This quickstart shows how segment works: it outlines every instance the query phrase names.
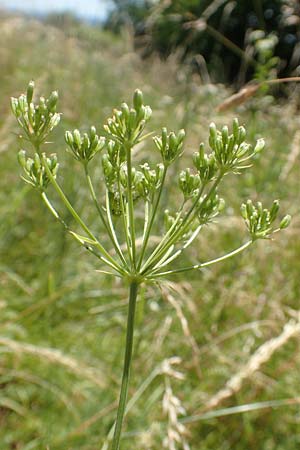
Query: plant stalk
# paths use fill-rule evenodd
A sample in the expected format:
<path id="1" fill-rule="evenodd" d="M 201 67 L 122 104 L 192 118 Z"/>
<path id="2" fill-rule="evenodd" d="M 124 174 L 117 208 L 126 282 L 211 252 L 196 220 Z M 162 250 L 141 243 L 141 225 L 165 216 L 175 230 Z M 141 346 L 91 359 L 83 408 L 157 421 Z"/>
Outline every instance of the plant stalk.
<path id="1" fill-rule="evenodd" d="M 132 281 L 130 285 L 129 298 L 128 314 L 127 321 L 126 344 L 124 362 L 123 372 L 120 395 L 116 421 L 112 445 L 112 450 L 119 450 L 122 426 L 125 413 L 128 390 L 130 371 L 132 356 L 133 345 L 134 327 L 134 323 L 136 307 L 136 302 L 139 284 L 135 281 Z"/>

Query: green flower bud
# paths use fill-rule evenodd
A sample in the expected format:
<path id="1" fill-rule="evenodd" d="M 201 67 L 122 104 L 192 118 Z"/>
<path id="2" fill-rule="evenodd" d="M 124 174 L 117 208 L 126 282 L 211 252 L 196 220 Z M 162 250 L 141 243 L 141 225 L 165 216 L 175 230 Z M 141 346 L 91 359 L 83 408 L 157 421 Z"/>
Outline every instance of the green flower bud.
<path id="1" fill-rule="evenodd" d="M 165 128 L 162 128 L 161 137 L 162 147 L 165 148 L 167 144 L 167 128 L 163 127 Z"/>
<path id="2" fill-rule="evenodd" d="M 262 209 L 264 210 L 260 213 L 259 209 L 257 213 L 258 217 L 261 216 L 261 226 L 264 227 L 269 224 L 269 211 L 266 209 Z"/>
<path id="3" fill-rule="evenodd" d="M 242 126 L 240 126 L 239 129 L 238 140 L 238 144 L 241 144 L 245 139 L 246 135 L 246 131 L 244 127 Z"/>
<path id="4" fill-rule="evenodd" d="M 251 199 L 247 200 L 246 206 L 247 210 L 247 216 L 250 218 L 254 212 L 255 210 L 255 209 L 251 200 L 249 200 Z"/>
<path id="5" fill-rule="evenodd" d="M 50 120 L 48 130 L 51 131 L 59 124 L 60 120 L 60 114 L 57 114 L 57 113 L 53 115 Z"/>
<path id="6" fill-rule="evenodd" d="M 130 110 L 129 119 L 129 127 L 130 129 L 134 129 L 134 128 L 136 124 L 137 113 L 135 113 L 137 112 L 133 109 Z"/>
<path id="7" fill-rule="evenodd" d="M 261 202 L 257 202 L 257 209 L 259 214 L 261 215 L 263 212 L 263 207 Z"/>
<path id="8" fill-rule="evenodd" d="M 178 140 L 178 143 L 182 143 L 184 139 L 186 134 L 184 129 L 180 129 L 177 136 Z"/>
<path id="9" fill-rule="evenodd" d="M 215 142 L 216 141 L 218 136 L 217 131 L 217 129 L 215 123 L 211 123 L 209 127 L 209 130 L 210 136 L 213 142 Z"/>
<path id="10" fill-rule="evenodd" d="M 73 133 L 74 143 L 76 144 L 77 148 L 80 148 L 82 142 L 80 133 L 78 129 L 75 129 Z"/>
<path id="11" fill-rule="evenodd" d="M 28 85 L 27 90 L 26 96 L 28 105 L 32 102 L 33 94 L 35 85 L 33 80 L 31 80 Z"/>
<path id="12" fill-rule="evenodd" d="M 229 137 L 228 127 L 226 126 L 225 125 L 222 129 L 222 140 L 224 145 L 226 145 L 228 142 L 228 135 Z"/>
<path id="13" fill-rule="evenodd" d="M 65 142 L 70 146 L 72 146 L 74 142 L 73 136 L 71 132 L 70 131 L 66 131 L 65 134 Z"/>
<path id="14" fill-rule="evenodd" d="M 258 139 L 254 148 L 254 154 L 260 153 L 265 147 L 265 143 L 264 139 L 260 138 L 262 139 Z"/>
<path id="15" fill-rule="evenodd" d="M 130 113 L 128 105 L 126 103 L 122 103 L 121 106 L 121 110 L 124 118 L 127 124 L 127 121 L 128 123 Z"/>
<path id="16" fill-rule="evenodd" d="M 39 111 L 41 114 L 45 114 L 47 112 L 47 108 L 46 104 L 45 99 L 44 97 L 41 97 L 39 103 Z"/>
<path id="17" fill-rule="evenodd" d="M 87 133 L 84 133 L 83 136 L 82 144 L 85 150 L 88 150 L 90 146 L 90 141 L 88 136 Z"/>
<path id="18" fill-rule="evenodd" d="M 236 117 L 233 121 L 233 136 L 235 140 L 238 140 L 239 132 L 239 122 L 237 118 Z"/>
<path id="19" fill-rule="evenodd" d="M 40 169 L 41 165 L 40 159 L 38 154 L 36 153 L 35 152 L 34 159 L 34 163 L 35 167 L 37 170 Z"/>
<path id="20" fill-rule="evenodd" d="M 245 221 L 246 220 L 248 219 L 247 207 L 246 204 L 243 203 L 240 208 L 241 214 Z"/>
<path id="21" fill-rule="evenodd" d="M 18 101 L 18 105 L 20 110 L 22 114 L 26 114 L 28 107 L 26 96 L 23 94 L 19 97 Z"/>
<path id="22" fill-rule="evenodd" d="M 136 111 L 138 112 L 143 104 L 143 95 L 141 91 L 142 90 L 136 89 L 134 93 L 133 100 L 133 105 Z"/>
<path id="23" fill-rule="evenodd" d="M 270 210 L 270 219 L 272 223 L 276 218 L 279 210 L 280 204 L 279 205 L 279 200 L 274 200 L 273 204 Z"/>
<path id="24" fill-rule="evenodd" d="M 50 95 L 50 96 L 47 101 L 47 106 L 50 112 L 55 112 L 58 99 L 58 93 L 57 91 L 53 91 Z"/>
<path id="25" fill-rule="evenodd" d="M 292 219 L 290 215 L 286 215 L 281 221 L 279 226 L 281 230 L 282 229 L 287 228 L 290 224 L 291 223 L 291 219 Z"/>
<path id="26" fill-rule="evenodd" d="M 146 105 L 148 106 L 145 106 L 144 119 L 146 121 L 148 121 L 150 118 L 152 114 L 152 110 L 150 106 Z"/>
<path id="27" fill-rule="evenodd" d="M 226 204 L 225 200 L 223 198 L 219 198 L 218 209 L 219 214 L 220 212 L 224 211 Z"/>
<path id="28" fill-rule="evenodd" d="M 10 101 L 11 107 L 13 113 L 17 118 L 20 117 L 21 113 L 19 106 L 18 99 L 11 97 Z"/>
<path id="29" fill-rule="evenodd" d="M 24 150 L 20 150 L 18 153 L 18 158 L 17 156 L 19 164 L 20 164 L 24 169 L 26 165 L 26 151 Z"/>
<path id="30" fill-rule="evenodd" d="M 174 149 L 177 145 L 178 143 L 177 138 L 174 132 L 171 132 L 169 136 L 169 145 L 171 149 Z"/>
<path id="31" fill-rule="evenodd" d="M 90 136 L 92 142 L 96 136 L 96 128 L 93 126 L 91 126 L 90 129 Z"/>

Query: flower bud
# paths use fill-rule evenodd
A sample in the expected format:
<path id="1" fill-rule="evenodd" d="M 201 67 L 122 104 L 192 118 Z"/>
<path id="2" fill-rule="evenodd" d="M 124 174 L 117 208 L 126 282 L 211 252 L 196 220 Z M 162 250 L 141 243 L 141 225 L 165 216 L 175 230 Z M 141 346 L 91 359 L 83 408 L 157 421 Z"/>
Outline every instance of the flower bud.
<path id="1" fill-rule="evenodd" d="M 163 148 L 166 147 L 167 143 L 167 128 L 163 127 L 165 128 L 162 128 L 161 136 L 162 146 Z"/>
<path id="2" fill-rule="evenodd" d="M 58 93 L 57 91 L 53 91 L 50 95 L 49 99 L 47 101 L 47 106 L 50 112 L 55 112 L 56 107 L 58 99 Z"/>
<path id="3" fill-rule="evenodd" d="M 26 151 L 24 150 L 20 150 L 18 153 L 18 158 L 17 156 L 19 164 L 24 168 L 26 164 Z"/>
<path id="4" fill-rule="evenodd" d="M 90 137 L 92 141 L 93 141 L 96 135 L 96 128 L 93 126 L 91 126 L 90 129 Z"/>
<path id="5" fill-rule="evenodd" d="M 213 142 L 217 140 L 217 129 L 215 123 L 211 123 L 209 127 L 210 137 L 211 137 Z"/>
<path id="6" fill-rule="evenodd" d="M 41 166 L 41 164 L 39 156 L 36 152 L 34 156 L 34 164 L 36 169 L 39 170 Z"/>
<path id="7" fill-rule="evenodd" d="M 246 134 L 246 129 L 242 126 L 239 127 L 238 140 L 238 144 L 240 144 L 245 140 Z"/>
<path id="8" fill-rule="evenodd" d="M 233 135 L 235 140 L 237 140 L 239 135 L 239 123 L 237 118 L 236 117 L 233 121 Z"/>
<path id="9" fill-rule="evenodd" d="M 180 129 L 177 136 L 178 140 L 178 143 L 182 143 L 185 137 L 185 131 L 184 129 Z"/>
<path id="10" fill-rule="evenodd" d="M 218 212 L 220 212 L 224 211 L 226 204 L 224 199 L 223 198 L 219 198 L 218 205 Z"/>
<path id="11" fill-rule="evenodd" d="M 17 99 L 13 97 L 11 97 L 10 102 L 12 111 L 14 115 L 18 118 L 21 114 L 20 107 L 19 109 L 18 99 Z"/>
<path id="12" fill-rule="evenodd" d="M 229 137 L 228 127 L 226 126 L 225 125 L 222 129 L 222 140 L 224 145 L 226 145 L 228 142 L 228 135 Z"/>
<path id="13" fill-rule="evenodd" d="M 74 142 L 73 136 L 71 132 L 70 131 L 66 131 L 65 134 L 65 142 L 70 146 L 72 146 Z"/>
<path id="14" fill-rule="evenodd" d="M 18 101 L 19 108 L 22 114 L 25 114 L 27 111 L 28 106 L 26 96 L 22 94 L 19 98 Z"/>
<path id="15" fill-rule="evenodd" d="M 143 95 L 141 91 L 142 90 L 136 89 L 134 93 L 133 100 L 133 105 L 136 111 L 138 112 L 143 104 Z"/>
<path id="16" fill-rule="evenodd" d="M 44 97 L 40 97 L 39 106 L 39 112 L 42 114 L 44 114 L 47 110 L 45 99 Z"/>
<path id="17" fill-rule="evenodd" d="M 83 137 L 82 144 L 85 150 L 89 149 L 90 145 L 90 141 L 88 136 L 87 133 L 84 133 Z"/>
<path id="18" fill-rule="evenodd" d="M 121 110 L 124 118 L 126 122 L 128 121 L 129 117 L 130 114 L 128 105 L 126 103 L 122 103 L 121 106 Z"/>
<path id="19" fill-rule="evenodd" d="M 169 145 L 171 149 L 172 149 L 177 146 L 177 140 L 176 136 L 174 132 L 171 132 L 169 136 Z"/>
<path id="20" fill-rule="evenodd" d="M 246 204 L 243 203 L 240 208 L 241 214 L 244 219 L 247 220 L 248 216 L 247 212 L 247 208 Z"/>
<path id="21" fill-rule="evenodd" d="M 254 154 L 256 154 L 262 151 L 265 147 L 265 143 L 264 139 L 261 138 L 257 140 L 254 150 Z"/>
<path id="22" fill-rule="evenodd" d="M 136 123 L 136 118 L 137 114 L 135 110 L 133 109 L 130 110 L 129 119 L 129 128 L 133 129 L 135 127 Z"/>
<path id="23" fill-rule="evenodd" d="M 247 210 L 247 216 L 250 218 L 254 212 L 255 210 L 255 209 L 251 200 L 249 200 L 251 199 L 247 200 L 246 206 Z"/>
<path id="24" fill-rule="evenodd" d="M 152 114 L 152 110 L 150 106 L 146 105 L 148 106 L 145 106 L 144 119 L 146 121 L 148 121 L 150 118 Z"/>
<path id="25" fill-rule="evenodd" d="M 289 215 L 287 215 L 281 220 L 280 225 L 280 229 L 282 229 L 286 228 L 290 225 L 291 221 L 291 216 Z"/>
<path id="26" fill-rule="evenodd" d="M 273 204 L 270 210 L 270 218 L 271 222 L 272 222 L 276 219 L 279 208 L 279 202 L 278 200 L 274 200 Z"/>
<path id="27" fill-rule="evenodd" d="M 33 95 L 34 89 L 34 82 L 35 81 L 31 80 L 28 85 L 27 90 L 26 96 L 28 105 L 32 102 Z"/>
<path id="28" fill-rule="evenodd" d="M 81 137 L 80 133 L 78 129 L 75 129 L 73 133 L 73 135 L 74 141 L 77 147 L 80 148 L 81 146 Z"/>
<path id="29" fill-rule="evenodd" d="M 52 131 L 53 129 L 54 128 L 59 124 L 60 120 L 60 114 L 57 114 L 57 113 L 53 115 L 50 120 L 49 125 L 49 131 Z"/>

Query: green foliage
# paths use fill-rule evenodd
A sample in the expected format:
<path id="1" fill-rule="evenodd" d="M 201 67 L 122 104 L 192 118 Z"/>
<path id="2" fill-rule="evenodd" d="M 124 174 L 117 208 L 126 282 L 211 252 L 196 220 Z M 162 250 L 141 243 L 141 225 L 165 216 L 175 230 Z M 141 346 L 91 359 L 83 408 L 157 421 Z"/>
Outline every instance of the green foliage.
<path id="1" fill-rule="evenodd" d="M 293 54 L 297 41 L 297 25 L 299 21 L 299 8 L 296 1 L 275 0 L 251 1 L 240 1 L 233 4 L 230 0 L 218 2 L 212 2 L 208 0 L 177 0 L 168 2 L 135 1 L 115 2 L 115 8 L 107 22 L 107 27 L 118 31 L 121 26 L 131 21 L 135 30 L 137 47 L 141 48 L 145 56 L 157 52 L 166 57 L 177 49 L 184 60 L 191 60 L 196 55 L 202 55 L 208 66 L 213 79 L 217 81 L 239 81 L 246 71 L 247 78 L 258 78 L 262 81 L 267 79 L 281 60 L 280 74 L 286 76 L 294 72 L 297 66 L 293 58 Z M 195 58 L 194 65 L 198 64 Z"/>

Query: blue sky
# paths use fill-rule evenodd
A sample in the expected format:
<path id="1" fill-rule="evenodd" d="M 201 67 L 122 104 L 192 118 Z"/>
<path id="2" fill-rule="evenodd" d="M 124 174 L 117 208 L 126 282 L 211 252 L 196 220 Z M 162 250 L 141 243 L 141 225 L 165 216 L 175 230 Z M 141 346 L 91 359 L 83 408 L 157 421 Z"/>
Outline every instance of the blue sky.
<path id="1" fill-rule="evenodd" d="M 43 14 L 56 11 L 57 12 L 70 11 L 83 18 L 90 19 L 104 19 L 109 8 L 110 0 L 0 0 L 0 7 L 12 10 L 23 11 L 29 13 L 34 13 Z"/>

